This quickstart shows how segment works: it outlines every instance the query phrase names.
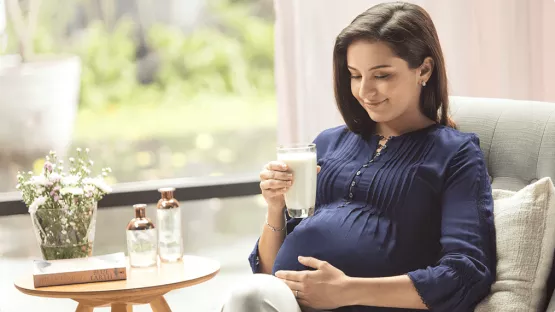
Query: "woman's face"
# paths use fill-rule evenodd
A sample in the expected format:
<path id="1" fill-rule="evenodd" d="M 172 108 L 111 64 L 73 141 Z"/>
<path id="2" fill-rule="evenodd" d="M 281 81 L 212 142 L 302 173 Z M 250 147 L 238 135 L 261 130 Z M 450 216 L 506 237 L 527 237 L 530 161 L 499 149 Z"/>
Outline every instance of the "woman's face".
<path id="1" fill-rule="evenodd" d="M 375 122 L 389 122 L 397 120 L 402 120 L 412 114 L 421 114 L 419 106 L 419 99 L 423 81 L 427 81 L 429 74 L 421 75 L 421 67 L 414 69 L 410 69 L 407 62 L 393 54 L 392 50 L 385 43 L 364 41 L 360 40 L 352 43 L 347 49 L 347 62 L 351 77 L 351 91 L 354 96 Z"/>

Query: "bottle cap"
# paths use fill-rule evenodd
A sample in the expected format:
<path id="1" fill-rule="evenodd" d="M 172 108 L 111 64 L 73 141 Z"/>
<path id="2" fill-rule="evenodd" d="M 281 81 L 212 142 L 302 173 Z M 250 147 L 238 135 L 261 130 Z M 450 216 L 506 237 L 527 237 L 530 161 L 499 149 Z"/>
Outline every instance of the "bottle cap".
<path id="1" fill-rule="evenodd" d="M 144 230 L 155 229 L 155 225 L 153 224 L 151 220 L 146 217 L 146 211 L 147 205 L 145 204 L 135 204 L 133 206 L 135 214 L 135 218 L 130 221 L 127 226 L 127 230 Z"/>
<path id="2" fill-rule="evenodd" d="M 135 218 L 145 218 L 146 216 L 146 209 L 147 205 L 145 204 L 135 204 L 133 206 L 135 213 Z"/>
<path id="3" fill-rule="evenodd" d="M 165 188 L 161 188 L 157 190 L 161 193 L 161 197 L 164 199 L 169 200 L 173 198 L 173 194 L 175 190 L 176 189 L 172 187 L 169 187 Z"/>

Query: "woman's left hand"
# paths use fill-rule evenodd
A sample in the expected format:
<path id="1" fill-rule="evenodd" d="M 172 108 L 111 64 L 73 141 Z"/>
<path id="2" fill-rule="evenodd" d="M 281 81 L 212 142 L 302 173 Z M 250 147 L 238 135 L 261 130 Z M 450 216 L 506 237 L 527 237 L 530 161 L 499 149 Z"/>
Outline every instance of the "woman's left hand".
<path id="1" fill-rule="evenodd" d="M 298 259 L 301 264 L 316 269 L 315 271 L 280 271 L 276 272 L 275 276 L 283 280 L 289 287 L 292 291 L 300 305 L 316 309 L 334 309 L 345 305 L 343 291 L 348 278 L 344 273 L 327 262 L 310 257 L 299 257 Z"/>

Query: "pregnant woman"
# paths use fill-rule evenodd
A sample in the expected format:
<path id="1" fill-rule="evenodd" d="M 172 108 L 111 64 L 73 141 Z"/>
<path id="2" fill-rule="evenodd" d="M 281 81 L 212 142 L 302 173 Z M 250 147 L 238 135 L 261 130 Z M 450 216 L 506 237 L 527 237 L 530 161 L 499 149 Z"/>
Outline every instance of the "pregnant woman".
<path id="1" fill-rule="evenodd" d="M 376 5 L 360 15 L 338 35 L 333 55 L 336 103 L 347 125 L 323 131 L 315 139 L 318 167 L 315 215 L 302 219 L 289 218 L 285 212 L 284 195 L 295 181 L 288 168 L 278 161 L 269 163 L 261 174 L 261 191 L 268 205 L 267 218 L 261 235 L 249 259 L 254 274 L 231 292 L 222 310 L 226 312 L 259 311 L 327 311 L 356 312 L 429 310 L 438 311 L 471 311 L 489 292 L 495 277 L 496 252 L 491 189 L 485 162 L 476 135 L 457 131 L 448 114 L 448 86 L 444 60 L 435 27 L 428 14 L 418 5 L 397 2 Z"/>

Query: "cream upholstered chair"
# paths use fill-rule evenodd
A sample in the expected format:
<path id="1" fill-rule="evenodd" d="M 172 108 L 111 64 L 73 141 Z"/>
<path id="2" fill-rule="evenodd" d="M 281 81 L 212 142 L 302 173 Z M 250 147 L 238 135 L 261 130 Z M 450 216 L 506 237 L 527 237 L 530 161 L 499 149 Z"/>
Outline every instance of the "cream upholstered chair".
<path id="1" fill-rule="evenodd" d="M 451 97 L 451 113 L 460 130 L 464 132 L 472 132 L 477 134 L 480 139 L 480 144 L 485 156 L 493 189 L 500 189 L 517 191 L 532 183 L 544 177 L 550 177 L 555 183 L 555 103 L 482 98 L 458 97 Z M 554 276 L 553 261 L 554 250 L 541 250 L 542 257 L 549 257 L 551 265 L 551 273 L 540 277 L 541 283 L 546 286 L 538 290 L 544 293 L 546 307 L 548 312 L 555 312 L 555 296 L 552 295 L 555 282 Z M 519 237 L 514 237 L 516 244 Z"/>

